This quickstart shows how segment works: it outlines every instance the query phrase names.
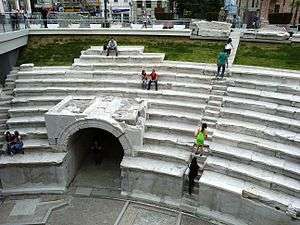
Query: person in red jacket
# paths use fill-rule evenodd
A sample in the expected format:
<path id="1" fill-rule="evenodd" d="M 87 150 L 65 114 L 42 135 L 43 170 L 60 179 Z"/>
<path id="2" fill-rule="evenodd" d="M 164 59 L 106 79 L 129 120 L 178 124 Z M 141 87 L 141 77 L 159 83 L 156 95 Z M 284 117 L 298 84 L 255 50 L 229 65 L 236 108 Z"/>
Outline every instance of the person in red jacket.
<path id="1" fill-rule="evenodd" d="M 150 75 L 150 79 L 148 83 L 148 89 L 149 91 L 151 87 L 151 83 L 154 82 L 155 84 L 155 88 L 157 92 L 158 88 L 158 75 L 155 70 L 156 69 L 152 69 L 152 71 Z"/>

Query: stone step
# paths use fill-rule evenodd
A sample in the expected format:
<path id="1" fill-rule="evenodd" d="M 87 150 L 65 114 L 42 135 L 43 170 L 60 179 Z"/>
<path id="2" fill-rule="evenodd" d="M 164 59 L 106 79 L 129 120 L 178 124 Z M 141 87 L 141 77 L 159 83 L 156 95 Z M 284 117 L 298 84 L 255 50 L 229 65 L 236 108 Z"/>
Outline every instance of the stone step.
<path id="1" fill-rule="evenodd" d="M 212 91 L 213 90 L 226 91 L 227 90 L 227 86 L 225 85 L 213 85 Z"/>
<path id="2" fill-rule="evenodd" d="M 144 50 L 144 46 L 118 46 L 118 54 L 121 55 L 139 55 L 143 54 Z M 90 48 L 86 50 L 81 52 L 81 54 L 86 55 L 106 55 L 106 51 L 103 51 L 103 46 L 91 46 Z M 113 52 L 112 54 L 114 54 Z"/>
<path id="3" fill-rule="evenodd" d="M 256 137 L 233 132 L 227 133 L 229 132 L 223 132 L 219 130 L 215 130 L 213 134 L 213 142 L 221 143 L 224 145 L 229 145 L 233 147 L 241 148 L 250 150 L 267 155 L 281 159 L 284 159 L 293 162 L 300 163 L 300 153 L 299 148 L 292 145 L 287 145 L 267 140 L 263 138 L 258 138 Z"/>
<path id="4" fill-rule="evenodd" d="M 164 59 L 166 54 L 162 53 L 145 53 L 141 55 L 132 55 L 128 56 L 124 55 L 121 55 L 117 57 L 113 54 L 109 56 L 101 55 L 81 55 L 79 59 L 74 59 L 74 63 L 81 63 L 79 62 L 86 63 L 96 63 L 100 62 L 104 63 L 108 62 L 121 63 L 145 63 L 143 64 L 152 63 L 161 63 Z"/>
<path id="5" fill-rule="evenodd" d="M 33 139 L 24 139 L 23 142 L 23 147 L 25 154 L 30 154 L 36 152 L 53 152 L 56 150 L 54 150 L 49 146 L 48 139 L 43 139 L 39 138 L 35 139 L 31 138 Z"/>
<path id="6" fill-rule="evenodd" d="M 300 120 L 297 120 L 269 114 L 257 112 L 256 111 L 240 109 L 230 108 L 221 108 L 221 110 L 220 114 L 222 118 L 226 118 L 244 121 L 247 122 L 256 123 L 270 127 L 278 128 L 281 129 L 285 129 L 296 133 L 300 133 Z"/>
<path id="7" fill-rule="evenodd" d="M 299 73 L 290 71 L 285 71 L 273 69 L 263 68 L 256 68 L 258 67 L 248 68 L 244 67 L 242 68 L 232 68 L 231 70 L 232 74 L 232 78 L 237 79 L 245 79 L 245 78 L 253 80 L 265 82 L 278 82 L 286 84 L 296 85 L 299 86 L 300 84 Z"/>
<path id="8" fill-rule="evenodd" d="M 205 112 L 205 116 L 212 117 L 214 117 L 218 118 L 220 114 L 220 112 L 215 110 L 206 109 Z"/>
<path id="9" fill-rule="evenodd" d="M 213 171 L 227 175 L 250 182 L 262 187 L 276 191 L 282 192 L 300 198 L 300 181 L 295 179 L 291 178 L 265 170 L 241 163 L 213 156 L 209 156 L 206 161 L 205 170 Z"/>
<path id="10" fill-rule="evenodd" d="M 173 101 L 161 99 L 149 99 L 147 100 L 150 110 L 151 108 L 158 109 L 163 109 L 172 110 L 181 113 L 190 113 L 200 115 L 204 112 L 205 106 L 205 104 L 200 104 L 192 102 L 192 103 L 185 101 Z"/>
<path id="11" fill-rule="evenodd" d="M 292 145 L 299 146 L 300 148 L 300 134 L 298 133 L 292 132 L 287 130 L 274 128 L 265 126 L 266 125 L 253 123 L 237 120 L 220 118 L 217 123 L 217 129 L 228 132 L 233 133 L 231 132 L 239 133 L 268 140 L 279 143 Z"/>
<path id="12" fill-rule="evenodd" d="M 163 109 L 150 108 L 147 112 L 147 118 L 151 120 L 155 120 L 168 121 L 178 123 L 185 123 L 194 126 L 198 124 L 199 124 L 201 118 L 201 114 L 185 113 L 178 112 L 171 109 Z"/>
<path id="13" fill-rule="evenodd" d="M 143 140 L 144 144 L 148 144 L 151 145 L 153 144 L 161 146 L 166 146 L 174 148 L 179 148 L 184 150 L 188 152 L 192 152 L 192 148 L 194 144 L 194 140 L 193 136 L 178 135 L 170 133 L 163 133 L 155 131 L 148 131 L 144 133 L 144 138 Z"/>
<path id="14" fill-rule="evenodd" d="M 209 105 L 209 102 L 208 104 L 205 108 L 206 110 L 210 110 L 218 112 L 220 112 L 220 107 L 211 105 Z"/>
<path id="15" fill-rule="evenodd" d="M 167 121 L 163 119 L 161 120 L 146 120 L 145 127 L 145 132 L 152 131 L 165 133 L 179 135 L 177 136 L 181 135 L 194 137 L 194 132 L 197 127 L 198 124 L 195 123 L 194 125 L 175 121 Z"/>
<path id="16" fill-rule="evenodd" d="M 41 96 L 35 96 L 17 97 L 13 99 L 12 100 L 12 105 L 17 108 L 18 107 L 32 107 L 37 106 L 41 107 L 48 106 L 53 106 L 60 102 L 66 96 L 45 96 L 39 95 Z"/>
<path id="17" fill-rule="evenodd" d="M 299 85 L 291 84 L 286 84 L 286 80 L 284 79 L 276 81 L 262 81 L 245 78 L 246 79 L 232 79 L 234 82 L 235 87 L 239 87 L 244 88 L 253 89 L 265 91 L 283 93 L 300 95 L 300 87 Z"/>
<path id="18" fill-rule="evenodd" d="M 216 210 L 221 210 L 225 212 L 231 210 L 243 210 L 238 202 L 232 205 L 230 209 L 228 209 L 228 205 L 223 204 L 225 198 L 221 196 L 226 196 L 227 201 L 232 202 L 236 202 L 236 199 L 240 199 L 246 195 L 242 193 L 248 192 L 253 194 L 253 198 L 248 198 L 251 200 L 257 202 L 257 206 L 260 204 L 264 204 L 276 210 L 274 211 L 280 210 L 284 213 L 289 209 L 300 209 L 300 199 L 283 193 L 258 186 L 250 182 L 247 182 L 243 180 L 231 177 L 227 175 L 210 171 L 204 171 L 200 179 L 200 197 L 199 201 L 204 205 L 210 206 Z M 219 193 L 221 194 L 219 198 L 215 198 Z"/>
<path id="19" fill-rule="evenodd" d="M 277 93 L 265 91 L 250 89 L 233 87 L 229 87 L 227 91 L 227 95 L 233 97 L 237 97 L 241 98 L 250 99 L 261 101 L 264 101 L 281 105 L 291 106 L 300 107 L 300 96 L 289 94 L 281 93 Z"/>
<path id="20" fill-rule="evenodd" d="M 215 67 L 208 64 L 191 64 L 186 62 L 182 63 L 176 61 L 172 62 L 168 61 L 165 61 L 159 64 L 155 63 L 119 63 L 117 64 L 113 62 L 99 63 L 84 63 L 78 62 L 73 64 L 71 68 L 75 71 L 104 71 L 108 70 L 121 71 L 137 71 L 139 75 L 142 69 L 144 69 L 147 71 L 151 71 L 154 67 L 158 73 L 165 72 L 177 74 L 183 73 L 186 74 L 191 74 L 198 75 L 200 78 L 202 75 L 209 76 L 214 79 Z M 219 83 L 224 83 L 227 81 L 219 81 Z"/>
<path id="21" fill-rule="evenodd" d="M 51 87 L 39 88 L 36 87 L 32 88 L 17 88 L 14 90 L 16 97 L 26 96 L 30 97 L 35 96 L 47 95 L 54 96 L 81 95 L 108 95 L 106 94 L 112 95 L 116 95 L 124 97 L 133 98 L 137 98 L 137 97 L 141 98 L 162 99 L 166 99 L 178 101 L 186 101 L 199 103 L 203 103 L 207 102 L 208 94 L 200 93 L 201 94 L 195 93 L 190 93 L 168 90 L 148 91 L 137 89 L 117 87 L 113 88 L 91 88 L 85 87 L 87 88 L 67 87 Z"/>
<path id="22" fill-rule="evenodd" d="M 266 170 L 284 175 L 295 179 L 300 180 L 300 165 L 294 162 L 290 162 L 286 160 L 271 156 L 267 155 L 254 151 L 236 147 L 225 145 L 221 143 L 214 143 L 214 142 L 209 145 L 211 155 L 223 158 L 229 160 L 239 162 Z"/>
<path id="23" fill-rule="evenodd" d="M 250 109 L 254 111 L 285 117 L 293 119 L 300 119 L 300 108 L 296 107 L 281 105 L 275 103 L 271 103 L 263 101 L 259 101 L 251 99 L 248 99 L 233 97 L 226 96 L 223 103 L 224 107 L 238 108 L 243 109 Z"/>
<path id="24" fill-rule="evenodd" d="M 222 102 L 223 101 L 223 97 L 225 96 L 214 95 L 210 95 L 209 97 L 209 101 L 215 101 Z"/>
<path id="25" fill-rule="evenodd" d="M 167 162 L 171 162 L 183 164 L 185 165 L 188 164 L 191 158 L 191 154 L 188 152 L 180 148 L 176 148 L 168 146 L 164 146 L 153 144 L 149 144 L 145 145 L 141 148 L 135 151 L 136 156 L 139 157 L 154 159 L 158 160 L 162 160 Z"/>
<path id="26" fill-rule="evenodd" d="M 0 111 L 0 123 L 3 123 L 3 120 L 5 124 L 6 122 L 6 121 L 8 118 L 8 113 L 7 112 L 5 113 L 6 112 L 1 113 Z"/>
<path id="27" fill-rule="evenodd" d="M 15 130 L 19 128 L 37 127 L 45 127 L 45 120 L 44 116 L 26 116 L 22 117 L 17 117 L 11 118 L 7 120 L 7 124 L 9 128 L 9 129 L 13 129 Z"/>
<path id="28" fill-rule="evenodd" d="M 18 166 L 25 165 L 29 166 L 36 165 L 48 165 L 61 164 L 65 158 L 65 157 L 67 153 L 63 153 L 45 152 L 35 152 L 29 153 L 25 152 L 25 154 L 19 154 L 12 156 L 14 157 L 8 156 L 4 156 L 0 157 L 0 165 L 3 166 L 17 165 Z"/>
<path id="29" fill-rule="evenodd" d="M 212 89 L 211 94 L 219 96 L 223 96 L 225 93 L 225 91 L 221 90 L 213 90 Z"/>
<path id="30" fill-rule="evenodd" d="M 10 107 L 11 103 L 11 100 L 1 100 L 0 103 L 0 107 Z"/>
<path id="31" fill-rule="evenodd" d="M 76 87 L 80 88 L 81 87 L 97 88 L 104 87 L 102 88 L 113 87 L 119 87 L 141 89 L 141 80 L 111 80 L 91 79 L 67 78 L 69 79 L 63 78 L 59 78 L 57 79 L 26 79 L 24 80 L 20 79 L 16 81 L 16 87 L 19 88 L 50 87 Z M 178 91 L 188 92 L 205 93 L 209 93 L 211 86 L 206 84 L 193 84 L 174 82 L 169 82 L 159 81 L 158 83 L 159 89 L 165 90 L 163 89 Z"/>
<path id="32" fill-rule="evenodd" d="M 187 168 L 187 165 L 159 160 L 150 159 L 142 157 L 124 157 L 121 163 L 121 168 L 124 169 L 124 168 L 128 169 L 137 170 L 156 173 L 180 178 L 183 177 L 184 173 Z"/>
<path id="33" fill-rule="evenodd" d="M 21 136 L 23 140 L 28 139 L 48 139 L 47 132 L 47 131 L 46 127 L 27 127 L 23 128 L 19 128 L 17 129 Z M 15 130 L 9 130 L 12 132 Z"/>
<path id="34" fill-rule="evenodd" d="M 219 101 L 209 100 L 208 105 L 217 107 L 221 107 L 222 103 L 222 101 Z"/>
<path id="35" fill-rule="evenodd" d="M 10 109 L 8 111 L 11 118 L 16 117 L 37 116 L 37 115 L 41 116 L 45 114 L 52 106 L 43 106 L 43 105 L 41 106 L 19 107 L 14 107 Z"/>
<path id="36" fill-rule="evenodd" d="M 135 71 L 129 70 L 123 67 L 120 71 L 110 70 L 99 70 L 85 71 L 67 70 L 60 73 L 53 73 L 50 69 L 48 74 L 47 71 L 40 72 L 38 71 L 25 71 L 19 72 L 19 79 L 25 80 L 26 79 L 60 79 L 64 78 L 67 79 L 73 78 L 90 79 L 113 80 L 124 80 L 141 81 L 141 68 Z M 175 82 L 193 84 L 210 84 L 211 80 L 211 76 L 207 75 L 192 74 L 188 73 L 189 74 L 181 73 L 172 73 L 168 71 L 158 71 L 160 81 L 171 82 Z"/>

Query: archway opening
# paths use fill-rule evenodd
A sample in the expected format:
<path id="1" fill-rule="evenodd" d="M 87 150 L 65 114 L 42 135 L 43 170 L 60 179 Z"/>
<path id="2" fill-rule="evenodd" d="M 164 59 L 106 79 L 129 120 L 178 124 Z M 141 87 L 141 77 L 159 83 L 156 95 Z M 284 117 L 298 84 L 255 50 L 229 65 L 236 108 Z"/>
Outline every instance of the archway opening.
<path id="1" fill-rule="evenodd" d="M 96 128 L 86 128 L 78 131 L 69 138 L 67 147 L 71 157 L 71 165 L 70 166 L 72 171 L 76 171 L 74 178 L 71 185 L 78 187 L 106 188 L 119 189 L 121 184 L 120 177 L 121 173 L 120 164 L 123 158 L 124 154 L 123 148 L 118 139 L 110 133 L 104 130 Z"/>

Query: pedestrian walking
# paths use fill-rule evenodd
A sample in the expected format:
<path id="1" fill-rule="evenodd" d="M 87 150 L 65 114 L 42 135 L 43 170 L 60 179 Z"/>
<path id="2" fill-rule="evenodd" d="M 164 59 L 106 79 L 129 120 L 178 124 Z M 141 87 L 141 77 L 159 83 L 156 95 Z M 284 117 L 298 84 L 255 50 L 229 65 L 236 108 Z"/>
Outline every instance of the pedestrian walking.
<path id="1" fill-rule="evenodd" d="M 217 60 L 217 72 L 216 79 L 217 77 L 217 80 L 220 75 L 221 79 L 224 77 L 225 69 L 226 64 L 228 69 L 228 54 L 227 54 L 225 49 L 219 53 Z"/>

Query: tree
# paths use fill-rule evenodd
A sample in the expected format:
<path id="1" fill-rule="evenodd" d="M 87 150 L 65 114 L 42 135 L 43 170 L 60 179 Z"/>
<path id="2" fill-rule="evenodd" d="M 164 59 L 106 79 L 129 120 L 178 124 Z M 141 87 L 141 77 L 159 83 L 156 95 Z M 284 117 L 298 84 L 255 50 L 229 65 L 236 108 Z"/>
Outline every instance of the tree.
<path id="1" fill-rule="evenodd" d="M 217 19 L 217 16 L 221 7 L 225 4 L 223 0 L 176 0 L 177 6 L 177 10 L 180 17 L 196 18 L 201 19 L 206 19 L 210 20 L 213 19 Z M 174 0 L 170 3 L 172 4 Z"/>

